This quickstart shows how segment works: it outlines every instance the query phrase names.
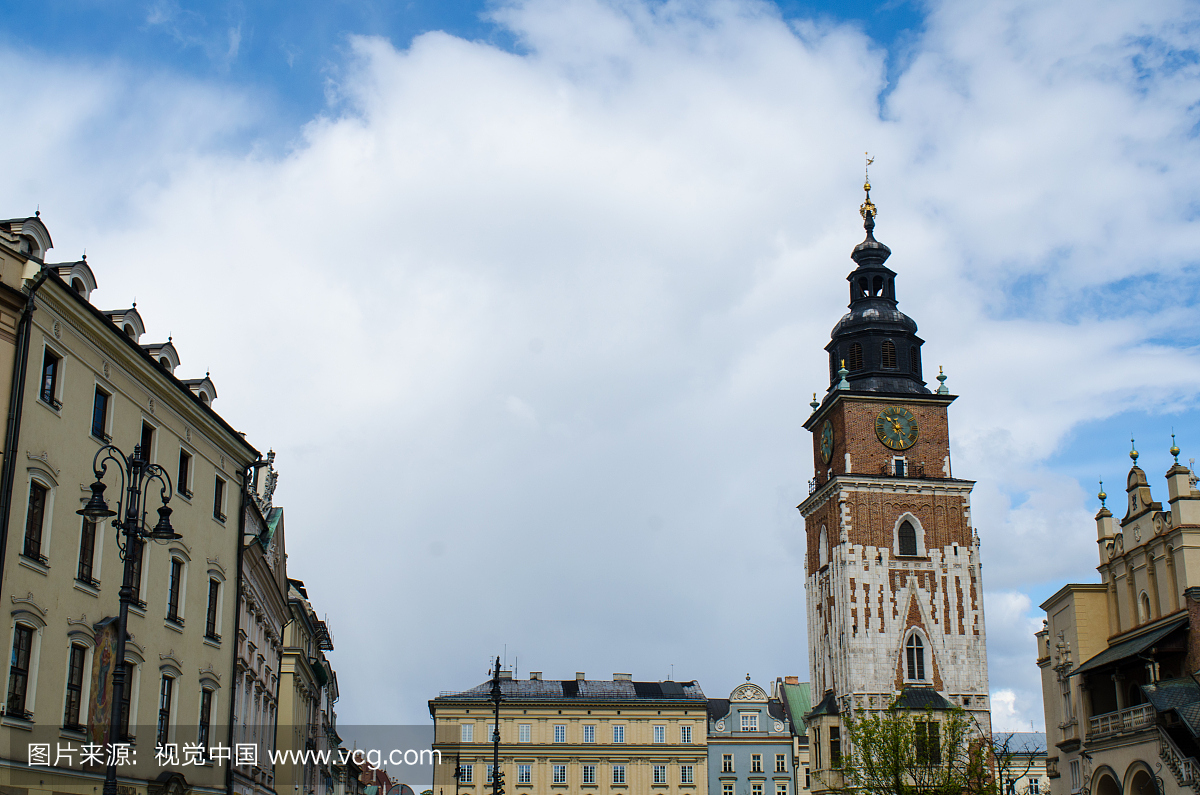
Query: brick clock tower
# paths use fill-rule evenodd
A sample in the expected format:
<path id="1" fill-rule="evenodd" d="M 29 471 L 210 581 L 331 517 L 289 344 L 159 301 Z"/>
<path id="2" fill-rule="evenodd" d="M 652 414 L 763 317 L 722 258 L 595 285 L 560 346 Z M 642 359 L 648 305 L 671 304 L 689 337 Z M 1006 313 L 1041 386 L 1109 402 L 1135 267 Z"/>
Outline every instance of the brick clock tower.
<path id="1" fill-rule="evenodd" d="M 955 400 L 943 383 L 932 393 L 922 379 L 921 345 L 915 322 L 897 309 L 895 273 L 884 265 L 892 252 L 873 237 L 876 209 L 868 196 L 861 209 L 867 236 L 850 254 L 857 267 L 849 274 L 850 310 L 835 326 L 828 344 L 830 387 L 804 425 L 813 435 L 815 471 L 808 498 L 800 505 L 807 538 L 807 624 L 813 697 L 821 700 L 808 718 L 818 747 L 810 760 L 817 772 L 835 766 L 845 728 L 839 717 L 851 709 L 884 709 L 895 700 L 917 709 L 964 707 L 984 731 L 991 731 L 979 541 L 971 525 L 970 496 L 974 482 L 952 477 L 947 407 Z M 834 787 L 829 775 L 822 775 L 813 790 Z"/>

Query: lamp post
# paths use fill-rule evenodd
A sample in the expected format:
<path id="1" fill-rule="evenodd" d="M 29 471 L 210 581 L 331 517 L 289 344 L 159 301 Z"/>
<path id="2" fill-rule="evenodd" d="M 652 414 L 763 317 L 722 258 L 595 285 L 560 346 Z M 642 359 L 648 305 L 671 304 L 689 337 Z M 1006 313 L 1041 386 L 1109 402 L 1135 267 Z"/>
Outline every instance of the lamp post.
<path id="1" fill-rule="evenodd" d="M 93 464 L 96 480 L 91 486 L 92 494 L 87 504 L 76 513 L 94 522 L 99 522 L 115 516 L 120 518 L 113 522 L 119 554 L 124 563 L 122 585 L 119 591 L 120 608 L 118 618 L 112 693 L 112 704 L 108 738 L 109 750 L 102 795 L 117 795 L 115 754 L 112 750 L 120 739 L 121 705 L 124 696 L 126 635 L 129 605 L 133 602 L 134 561 L 143 540 L 167 541 L 182 538 L 171 527 L 169 519 L 172 510 L 168 504 L 173 494 L 170 478 L 163 468 L 146 460 L 139 444 L 128 458 L 117 446 L 107 444 L 97 451 Z M 146 531 L 146 487 L 153 481 L 159 481 L 162 505 L 157 509 L 160 521 L 151 529 Z M 119 474 L 123 493 L 114 512 L 110 509 L 104 497 L 106 486 L 103 480 L 111 461 Z"/>
<path id="2" fill-rule="evenodd" d="M 494 669 L 490 697 L 494 704 L 493 756 L 492 795 L 503 795 L 503 777 L 500 770 L 499 750 L 500 740 L 499 722 L 500 718 L 500 706 L 502 698 L 502 693 L 500 681 L 500 659 L 497 655 Z"/>

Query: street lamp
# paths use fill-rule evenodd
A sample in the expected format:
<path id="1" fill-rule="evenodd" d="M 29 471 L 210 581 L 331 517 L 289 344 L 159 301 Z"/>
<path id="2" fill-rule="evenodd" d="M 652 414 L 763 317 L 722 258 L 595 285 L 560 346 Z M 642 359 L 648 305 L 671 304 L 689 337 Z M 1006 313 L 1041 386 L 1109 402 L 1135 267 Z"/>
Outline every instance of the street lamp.
<path id="1" fill-rule="evenodd" d="M 112 751 L 119 739 L 121 702 L 124 696 L 126 635 L 129 605 L 133 602 L 134 559 L 142 540 L 168 541 L 181 538 L 170 525 L 169 517 L 172 511 L 168 504 L 174 493 L 169 476 L 160 465 L 148 463 L 139 444 L 128 458 L 117 446 L 107 444 L 97 451 L 93 464 L 96 480 L 91 486 L 92 494 L 87 504 L 76 513 L 96 523 L 115 516 L 123 518 L 113 522 L 119 554 L 124 563 L 122 586 L 119 591 L 120 606 L 118 619 L 109 734 L 109 752 L 102 795 L 117 795 L 115 755 Z M 106 486 L 103 481 L 109 462 L 113 463 L 120 476 L 124 495 L 118 502 L 116 512 L 110 509 L 104 497 Z M 145 489 L 154 480 L 159 481 L 161 505 L 157 510 L 159 521 L 152 529 L 147 530 Z"/>
<path id="2" fill-rule="evenodd" d="M 494 705 L 493 758 L 492 795 L 504 795 L 503 778 L 500 768 L 499 750 L 500 742 L 500 734 L 499 725 L 502 694 L 500 675 L 500 659 L 497 655 L 491 686 L 490 697 Z"/>

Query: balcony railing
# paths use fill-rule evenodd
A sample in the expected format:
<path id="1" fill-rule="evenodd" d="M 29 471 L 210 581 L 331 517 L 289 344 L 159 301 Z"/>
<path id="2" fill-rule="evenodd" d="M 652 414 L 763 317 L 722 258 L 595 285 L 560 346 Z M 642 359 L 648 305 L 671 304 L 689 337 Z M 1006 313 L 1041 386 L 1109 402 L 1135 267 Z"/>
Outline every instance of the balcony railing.
<path id="1" fill-rule="evenodd" d="M 1155 721 L 1155 711 L 1150 704 L 1145 704 L 1115 712 L 1107 713 L 1091 717 L 1089 721 L 1089 735 L 1098 736 L 1133 730 L 1153 725 Z"/>
<path id="2" fill-rule="evenodd" d="M 1159 752 L 1166 765 L 1175 775 L 1181 786 L 1195 785 L 1200 782 L 1200 766 L 1194 758 L 1185 756 L 1166 733 L 1160 727 L 1159 732 Z"/>

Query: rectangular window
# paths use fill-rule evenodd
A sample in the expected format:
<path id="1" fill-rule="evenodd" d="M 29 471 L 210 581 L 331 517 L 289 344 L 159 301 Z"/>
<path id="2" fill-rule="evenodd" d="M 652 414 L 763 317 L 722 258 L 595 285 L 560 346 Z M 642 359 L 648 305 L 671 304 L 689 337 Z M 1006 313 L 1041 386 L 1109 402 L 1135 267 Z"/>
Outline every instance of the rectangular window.
<path id="1" fill-rule="evenodd" d="M 732 754 L 722 754 L 722 773 L 730 773 L 734 772 L 734 763 Z"/>
<path id="2" fill-rule="evenodd" d="M 1070 774 L 1072 791 L 1074 792 L 1079 791 L 1081 785 L 1080 764 L 1080 760 L 1072 760 L 1070 763 Z"/>
<path id="3" fill-rule="evenodd" d="M 13 716 L 23 717 L 27 714 L 25 709 L 30 663 L 34 632 L 33 628 L 24 624 L 16 624 L 11 659 L 6 713 Z"/>
<path id="4" fill-rule="evenodd" d="M 460 742 L 473 742 L 474 724 L 472 723 L 465 723 L 460 725 Z"/>
<path id="5" fill-rule="evenodd" d="M 787 784 L 786 782 L 776 782 L 776 795 L 787 795 L 788 791 Z"/>
<path id="6" fill-rule="evenodd" d="M 916 731 L 916 756 L 918 764 L 936 765 L 941 763 L 940 735 L 940 725 L 935 722 L 917 722 L 915 727 Z"/>
<path id="7" fill-rule="evenodd" d="M 751 756 L 751 766 L 750 773 L 763 773 L 763 758 L 761 753 L 753 753 Z"/>
<path id="8" fill-rule="evenodd" d="M 222 478 L 218 477 L 215 479 L 214 494 L 213 517 L 222 522 L 226 521 L 226 516 L 224 511 L 225 489 L 226 482 Z"/>
<path id="9" fill-rule="evenodd" d="M 200 713 L 198 737 L 198 743 L 203 749 L 207 749 L 209 745 L 213 691 L 207 688 L 202 688 L 200 707 Z"/>
<path id="10" fill-rule="evenodd" d="M 657 744 L 666 743 L 666 727 L 661 725 L 655 725 L 653 728 L 653 742 Z"/>
<path id="11" fill-rule="evenodd" d="M 566 725 L 554 725 L 554 743 L 566 743 Z"/>
<path id="12" fill-rule="evenodd" d="M 612 767 L 612 784 L 626 784 L 626 770 L 624 764 L 614 764 Z"/>
<path id="13" fill-rule="evenodd" d="M 898 457 L 894 459 L 894 474 L 898 477 L 904 477 L 906 474 L 906 458 Z"/>
<path id="14" fill-rule="evenodd" d="M 621 744 L 625 742 L 625 725 L 612 725 L 612 742 L 615 744 Z"/>
<path id="15" fill-rule="evenodd" d="M 775 759 L 775 773 L 786 773 L 787 769 L 786 754 L 776 754 Z"/>
<path id="16" fill-rule="evenodd" d="M 667 784 L 667 765 L 653 765 L 653 784 Z"/>
<path id="17" fill-rule="evenodd" d="M 125 678 L 121 696 L 120 725 L 120 737 L 125 738 L 130 737 L 130 725 L 132 696 L 135 670 L 133 663 L 125 663 Z"/>
<path id="18" fill-rule="evenodd" d="M 145 603 L 141 598 L 141 587 L 145 542 L 136 538 L 133 542 L 132 588 L 133 592 L 132 597 L 134 602 L 139 606 L 145 608 Z"/>
<path id="19" fill-rule="evenodd" d="M 751 786 L 751 795 L 763 795 L 763 784 L 760 782 L 754 782 Z"/>
<path id="20" fill-rule="evenodd" d="M 96 533 L 95 524 L 92 520 L 86 518 L 82 519 L 77 574 L 77 580 L 93 586 L 98 585 L 93 575 L 93 565 L 95 549 L 95 539 Z"/>
<path id="21" fill-rule="evenodd" d="M 531 742 L 531 724 L 519 724 L 518 728 L 519 736 L 519 742 L 523 743 L 527 743 Z"/>
<path id="22" fill-rule="evenodd" d="M 582 765 L 582 783 L 587 784 L 596 784 L 596 766 L 593 764 Z"/>
<path id="23" fill-rule="evenodd" d="M 485 783 L 491 784 L 493 780 L 493 773 L 494 767 L 490 764 L 486 765 L 487 771 L 487 782 Z"/>
<path id="24" fill-rule="evenodd" d="M 141 461 L 152 462 L 154 436 L 155 430 L 152 426 L 145 422 L 142 423 L 140 442 L 139 445 Z"/>
<path id="25" fill-rule="evenodd" d="M 517 784 L 527 784 L 531 783 L 531 765 L 527 764 L 518 764 L 518 769 Z"/>
<path id="26" fill-rule="evenodd" d="M 179 608 L 184 566 L 183 561 L 177 558 L 172 558 L 169 582 L 167 619 L 176 623 L 182 623 L 179 613 Z"/>
<path id="27" fill-rule="evenodd" d="M 86 647 L 72 643 L 70 652 L 67 681 L 67 689 L 63 723 L 64 728 L 80 728 L 81 701 L 84 670 L 84 662 L 86 655 Z"/>
<path id="28" fill-rule="evenodd" d="M 814 754 L 814 767 L 819 770 L 822 769 L 821 756 L 821 731 L 820 727 L 813 727 L 813 741 L 812 746 Z"/>
<path id="29" fill-rule="evenodd" d="M 185 450 L 181 448 L 180 450 L 176 483 L 177 490 L 183 497 L 191 499 L 192 494 L 190 487 L 190 478 L 191 462 L 192 456 Z"/>
<path id="30" fill-rule="evenodd" d="M 94 396 L 91 432 L 92 436 L 103 441 L 109 441 L 111 437 L 107 434 L 108 420 L 108 411 L 110 396 L 97 386 Z"/>
<path id="31" fill-rule="evenodd" d="M 158 719 L 156 737 L 156 744 L 161 746 L 168 743 L 171 723 L 171 706 L 174 678 L 164 675 L 161 680 Z"/>
<path id="32" fill-rule="evenodd" d="M 811 778 L 809 768 L 805 766 L 804 770 L 805 782 L 805 789 L 810 791 L 811 787 Z"/>
<path id="33" fill-rule="evenodd" d="M 460 783 L 469 784 L 473 783 L 473 765 L 470 764 L 460 765 L 459 772 L 459 779 Z"/>
<path id="34" fill-rule="evenodd" d="M 218 609 L 220 586 L 220 582 L 215 579 L 210 579 L 208 595 L 208 599 L 206 615 L 206 637 L 216 641 L 220 641 L 220 636 L 217 632 Z"/>
<path id="35" fill-rule="evenodd" d="M 758 732 L 758 713 L 741 713 L 741 730 L 745 732 Z"/>
<path id="36" fill-rule="evenodd" d="M 1030 779 L 1028 787 L 1028 791 L 1029 795 L 1040 795 L 1040 779 Z"/>
<path id="37" fill-rule="evenodd" d="M 30 486 L 26 528 L 23 554 L 27 557 L 44 562 L 46 558 L 42 555 L 42 541 L 46 504 L 49 490 L 41 484 L 33 481 Z"/>
<path id="38" fill-rule="evenodd" d="M 596 728 L 595 725 L 583 725 L 583 743 L 595 743 L 595 732 Z"/>
<path id="39" fill-rule="evenodd" d="M 829 747 L 830 765 L 835 768 L 840 766 L 841 760 L 840 726 L 829 726 Z"/>
<path id="40" fill-rule="evenodd" d="M 722 795 L 734 795 L 734 787 L 733 783 L 727 782 L 722 784 Z"/>
<path id="41" fill-rule="evenodd" d="M 553 775 L 553 784 L 563 784 L 567 783 L 567 765 L 555 764 L 552 769 Z"/>
<path id="42" fill-rule="evenodd" d="M 40 397 L 42 401 L 56 408 L 60 408 L 61 404 L 57 399 L 58 376 L 61 359 L 47 348 L 44 353 Z"/>
<path id="43" fill-rule="evenodd" d="M 694 784 L 694 770 L 693 765 L 680 765 L 680 784 Z"/>
<path id="44" fill-rule="evenodd" d="M 683 744 L 688 744 L 692 743 L 692 726 L 688 725 L 680 726 L 680 742 Z"/>

